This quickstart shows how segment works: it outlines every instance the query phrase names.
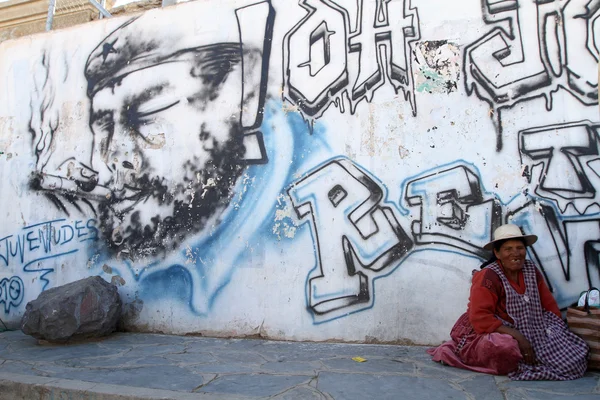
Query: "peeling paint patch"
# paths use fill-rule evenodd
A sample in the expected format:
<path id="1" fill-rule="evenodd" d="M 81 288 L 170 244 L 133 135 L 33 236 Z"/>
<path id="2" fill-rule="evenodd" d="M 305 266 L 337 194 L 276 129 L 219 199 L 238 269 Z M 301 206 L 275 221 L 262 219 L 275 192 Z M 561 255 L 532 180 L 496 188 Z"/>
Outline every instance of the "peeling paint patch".
<path id="1" fill-rule="evenodd" d="M 241 181 L 241 185 L 237 192 L 238 193 L 236 197 L 233 201 L 232 204 L 235 210 L 240 209 L 240 205 L 243 199 L 244 194 L 247 192 L 248 188 L 253 186 L 255 179 L 254 177 L 251 178 L 246 172 L 242 177 Z"/>
<path id="2" fill-rule="evenodd" d="M 287 238 L 292 239 L 296 236 L 295 235 L 297 228 L 293 226 L 289 226 L 288 224 L 284 223 L 283 230 L 284 236 Z"/>
<path id="3" fill-rule="evenodd" d="M 154 135 L 149 135 L 142 145 L 142 148 L 147 149 L 160 149 L 164 147 L 166 143 L 165 133 L 159 133 Z"/>
<path id="4" fill-rule="evenodd" d="M 438 93 L 449 93 L 457 91 L 458 87 L 458 81 L 460 77 L 460 53 L 459 46 L 446 40 L 440 40 L 438 41 L 427 41 L 417 43 L 415 47 L 415 64 L 414 73 L 415 87 L 417 92 Z"/>
<path id="5" fill-rule="evenodd" d="M 3 145 L 8 146 L 15 132 L 14 129 L 15 122 L 15 118 L 11 116 L 2 116 L 0 119 L 0 132 L 3 133 L 3 138 L 0 140 Z"/>
<path id="6" fill-rule="evenodd" d="M 282 106 L 282 111 L 286 114 L 289 112 L 299 112 L 300 110 L 299 106 L 295 105 L 291 105 L 286 103 L 283 103 Z"/>
<path id="7" fill-rule="evenodd" d="M 186 264 L 195 264 L 196 260 L 194 255 L 194 251 L 192 249 L 188 244 L 186 247 Z"/>
<path id="8" fill-rule="evenodd" d="M 401 145 L 399 145 L 398 149 L 400 158 L 403 159 L 409 155 L 410 153 L 410 151 L 405 147 Z"/>
<path id="9" fill-rule="evenodd" d="M 98 259 L 100 256 L 99 254 L 95 254 L 90 258 L 88 259 L 87 264 L 87 268 L 90 269 L 95 266 L 95 265 L 98 260 Z"/>
<path id="10" fill-rule="evenodd" d="M 290 204 L 288 204 L 284 195 L 280 194 L 277 199 L 277 208 L 275 211 L 275 215 L 274 224 L 272 228 L 272 233 L 277 236 L 277 240 L 281 240 L 283 238 L 293 239 L 296 235 L 297 227 L 294 217 L 295 213 Z"/>
<path id="11" fill-rule="evenodd" d="M 282 237 L 290 239 L 294 239 L 297 229 L 295 226 L 288 224 L 288 222 L 284 222 L 280 223 L 278 221 L 273 227 L 273 231 L 272 229 L 273 234 L 277 236 L 278 240 L 282 240 Z"/>
<path id="12" fill-rule="evenodd" d="M 119 276 L 116 275 L 111 278 L 111 283 L 116 286 L 123 286 L 127 283 L 126 282 L 121 276 Z"/>

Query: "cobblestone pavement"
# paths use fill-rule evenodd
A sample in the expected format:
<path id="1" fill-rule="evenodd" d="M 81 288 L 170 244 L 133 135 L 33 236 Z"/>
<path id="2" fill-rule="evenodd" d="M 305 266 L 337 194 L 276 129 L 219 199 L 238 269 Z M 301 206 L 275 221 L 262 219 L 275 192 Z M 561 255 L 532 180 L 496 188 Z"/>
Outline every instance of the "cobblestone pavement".
<path id="1" fill-rule="evenodd" d="M 543 399 L 600 399 L 600 373 L 590 372 L 582 379 L 565 382 L 513 382 L 504 377 L 496 377 L 452 368 L 432 362 L 422 346 L 405 346 L 286 342 L 246 339 L 222 339 L 145 334 L 119 333 L 100 340 L 68 345 L 39 344 L 36 340 L 19 332 L 0 332 L 0 399 L 149 399 L 153 398 L 176 399 L 331 399 L 339 400 L 366 399 Z M 363 357 L 365 362 L 355 362 L 352 357 Z"/>

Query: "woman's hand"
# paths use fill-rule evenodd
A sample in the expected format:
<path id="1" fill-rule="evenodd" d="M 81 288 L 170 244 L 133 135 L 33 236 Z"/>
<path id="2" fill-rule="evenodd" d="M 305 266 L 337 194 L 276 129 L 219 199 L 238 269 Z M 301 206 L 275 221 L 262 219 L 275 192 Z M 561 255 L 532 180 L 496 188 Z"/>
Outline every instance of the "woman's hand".
<path id="1" fill-rule="evenodd" d="M 514 338 L 518 343 L 518 345 L 525 362 L 532 365 L 536 363 L 536 358 L 534 350 L 531 344 L 527 338 L 521 333 L 516 329 L 501 325 L 496 331 L 500 333 L 508 334 Z"/>
<path id="2" fill-rule="evenodd" d="M 512 336 L 517 340 L 520 350 L 525 362 L 532 365 L 536 363 L 536 359 L 534 350 L 527 338 L 514 328 L 516 334 Z"/>

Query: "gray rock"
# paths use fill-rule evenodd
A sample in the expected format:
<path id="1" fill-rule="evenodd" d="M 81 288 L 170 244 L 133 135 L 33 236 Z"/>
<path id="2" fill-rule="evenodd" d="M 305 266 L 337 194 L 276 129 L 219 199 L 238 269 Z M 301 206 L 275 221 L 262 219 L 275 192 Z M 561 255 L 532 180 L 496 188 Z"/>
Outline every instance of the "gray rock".
<path id="1" fill-rule="evenodd" d="M 42 292 L 37 299 L 28 303 L 21 324 L 21 331 L 38 339 L 54 342 L 63 342 L 107 335 L 115 330 L 121 314 L 122 303 L 116 286 L 110 284 L 98 276 L 93 276 Z"/>

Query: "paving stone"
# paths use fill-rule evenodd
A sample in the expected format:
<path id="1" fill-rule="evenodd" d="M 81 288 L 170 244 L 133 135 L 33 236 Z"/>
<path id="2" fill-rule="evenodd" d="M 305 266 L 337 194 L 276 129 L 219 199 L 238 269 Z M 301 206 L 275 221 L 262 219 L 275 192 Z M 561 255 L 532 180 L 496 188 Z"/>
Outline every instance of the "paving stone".
<path id="1" fill-rule="evenodd" d="M 0 384 L 4 379 L 4 382 L 12 380 L 12 382 L 25 383 L 23 384 L 41 385 L 50 384 L 57 381 L 57 378 L 42 377 L 38 376 L 28 375 L 9 373 L 0 373 Z M 0 393 L 4 393 L 0 391 Z"/>
<path id="2" fill-rule="evenodd" d="M 206 393 L 221 393 L 240 394 L 254 396 L 272 396 L 282 392 L 288 388 L 292 388 L 303 383 L 307 383 L 311 379 L 304 376 L 278 375 L 260 374 L 245 374 L 241 375 L 229 375 L 219 377 L 196 391 Z"/>
<path id="3" fill-rule="evenodd" d="M 10 340 L 12 344 L 14 342 L 20 340 L 28 340 L 28 341 L 32 340 L 32 338 L 28 336 L 23 334 L 20 330 L 15 330 L 13 331 L 8 331 L 0 332 L 0 340 L 4 339 L 9 340 Z"/>
<path id="4" fill-rule="evenodd" d="M 172 366 L 166 368 L 162 366 L 151 366 L 149 367 L 129 368 L 129 369 L 109 371 L 103 370 L 76 370 L 68 372 L 54 373 L 52 376 L 67 379 L 72 379 L 85 381 L 138 387 L 182 391 L 191 391 L 195 388 L 205 383 L 202 375 L 196 374 L 183 368 Z"/>
<path id="5" fill-rule="evenodd" d="M 130 350 L 134 348 L 139 346 L 131 343 L 118 341 L 113 341 L 105 339 L 101 341 L 97 341 L 97 345 L 102 348 L 112 349 L 117 348 L 124 351 Z M 145 346 L 143 345 L 138 345 L 141 346 Z"/>
<path id="6" fill-rule="evenodd" d="M 272 361 L 277 361 L 281 359 L 292 361 L 313 361 L 318 358 L 333 358 L 338 356 L 331 348 L 325 348 L 324 346 L 313 343 L 304 343 L 300 346 L 296 346 L 292 343 L 286 342 L 270 342 L 259 348 L 255 348 L 255 351 L 262 355 L 265 359 Z"/>
<path id="7" fill-rule="evenodd" d="M 478 400 L 504 400 L 504 397 L 502 393 L 499 389 L 493 376 L 485 375 L 477 375 L 468 380 L 460 382 L 460 387 L 461 387 L 474 398 Z"/>
<path id="8" fill-rule="evenodd" d="M 406 346 L 404 356 L 399 356 L 400 358 L 405 357 L 409 359 L 418 361 L 426 363 L 436 363 L 432 360 L 432 356 L 427 353 L 427 350 L 431 347 L 418 346 L 414 347 L 410 347 Z"/>
<path id="9" fill-rule="evenodd" d="M 290 352 L 298 352 L 302 353 L 320 351 L 325 352 L 326 347 L 331 347 L 324 343 L 304 342 L 296 342 L 274 341 L 265 341 L 261 348 L 254 350 L 261 351 Z"/>
<path id="10" fill-rule="evenodd" d="M 227 374 L 236 374 L 253 373 L 257 373 L 261 372 L 260 365 L 243 363 L 231 362 L 221 362 L 217 363 L 197 364 L 186 366 L 187 369 L 195 373 L 204 373 Z"/>
<path id="11" fill-rule="evenodd" d="M 465 393 L 454 388 L 444 381 L 435 379 L 388 375 L 344 374 L 332 372 L 321 372 L 318 377 L 317 389 L 323 393 L 337 400 L 355 400 L 373 399 L 384 400 L 388 399 L 393 400 L 401 399 L 406 400 L 420 400 L 425 399 L 432 400 L 443 399 L 447 400 L 454 399 L 466 399 Z"/>
<path id="12" fill-rule="evenodd" d="M 127 367 L 120 366 L 111 368 L 97 368 L 75 367 L 71 367 L 57 363 L 38 362 L 34 364 L 33 372 L 39 375 L 58 377 L 68 377 L 81 371 L 94 371 L 98 373 L 102 373 L 115 370 L 119 370 L 125 373 Z M 127 368 L 133 368 L 132 366 Z"/>
<path id="13" fill-rule="evenodd" d="M 2 355 L 2 358 L 16 360 L 41 361 L 55 361 L 73 358 L 76 353 L 78 358 L 93 357 L 97 357 L 120 353 L 118 349 L 111 350 L 100 347 L 95 344 L 65 345 L 35 345 L 10 352 Z"/>
<path id="14" fill-rule="evenodd" d="M 214 348 L 221 349 L 226 349 L 227 345 L 227 339 L 209 338 L 192 338 L 185 341 L 186 349 L 187 352 L 205 352 L 209 351 Z"/>
<path id="15" fill-rule="evenodd" d="M 225 348 L 230 351 L 240 350 L 243 351 L 252 351 L 257 350 L 263 346 L 265 341 L 258 339 L 228 339 L 225 343 Z"/>
<path id="16" fill-rule="evenodd" d="M 339 356 L 348 355 L 353 356 L 390 357 L 398 357 L 403 353 L 403 347 L 384 345 L 372 345 L 350 344 L 329 343 L 293 342 L 266 342 L 262 348 L 257 351 L 284 353 L 288 352 L 293 353 L 298 353 L 311 354 L 318 353 L 319 355 L 334 356 Z"/>
<path id="17" fill-rule="evenodd" d="M 477 373 L 470 371 L 462 369 L 452 367 L 438 363 L 430 361 L 431 362 L 415 362 L 417 373 L 418 376 L 427 377 L 434 377 L 452 380 L 461 379 L 459 380 L 467 379 L 473 376 L 477 375 Z"/>
<path id="18" fill-rule="evenodd" d="M 300 399 L 305 400 L 328 400 L 327 397 L 315 389 L 309 386 L 298 386 L 300 387 L 295 387 L 287 391 L 276 396 L 272 397 L 272 399 L 277 400 L 296 400 Z"/>
<path id="19" fill-rule="evenodd" d="M 11 360 L 6 360 L 0 367 L 0 372 L 4 372 L 20 374 L 29 375 L 38 375 L 39 371 L 34 371 L 35 365 L 21 361 Z"/>
<path id="20" fill-rule="evenodd" d="M 584 376 L 584 377 L 576 380 L 566 381 L 507 381 L 499 384 L 500 388 L 513 389 L 517 388 L 525 390 L 543 390 L 558 393 L 569 394 L 580 393 L 584 394 L 593 392 L 598 384 L 598 377 L 592 376 Z"/>
<path id="21" fill-rule="evenodd" d="M 310 362 L 318 360 L 329 359 L 333 359 L 338 357 L 338 355 L 333 353 L 327 353 L 319 351 L 310 352 L 306 351 L 284 351 L 270 350 L 268 351 L 264 350 L 257 352 L 264 358 L 269 361 L 287 361 Z"/>
<path id="22" fill-rule="evenodd" d="M 352 357 L 359 356 L 366 358 L 371 357 L 397 357 L 403 353 L 393 346 L 383 345 L 370 345 L 348 344 L 326 343 L 318 344 L 321 347 L 316 350 L 325 354 L 333 354 L 339 356 L 348 356 Z"/>
<path id="23" fill-rule="evenodd" d="M 119 332 L 103 339 L 102 342 L 107 344 L 114 343 L 144 345 L 154 345 L 177 344 L 181 344 L 187 338 L 185 337 L 170 335 L 151 334 L 141 333 L 127 333 Z"/>
<path id="24" fill-rule="evenodd" d="M 170 365 L 176 365 L 176 362 L 167 358 L 159 356 L 152 356 L 148 357 L 144 357 L 133 360 L 129 360 L 127 363 L 128 366 L 154 365 L 161 365 L 167 367 Z"/>
<path id="25" fill-rule="evenodd" d="M 218 363 L 219 361 L 215 356 L 209 353 L 191 353 L 185 352 L 187 353 L 165 354 L 162 356 L 178 364 L 183 365 L 208 364 L 209 363 Z"/>
<path id="26" fill-rule="evenodd" d="M 556 393 L 548 392 L 521 390 L 510 390 L 506 392 L 506 400 L 567 400 L 571 399 L 584 400 L 600 400 L 600 394 L 560 394 Z"/>
<path id="27" fill-rule="evenodd" d="M 37 340 L 30 337 L 29 336 L 27 340 L 16 340 L 8 342 L 9 344 L 6 350 L 10 351 L 9 352 L 13 351 L 17 351 L 17 350 L 30 348 L 38 345 L 38 341 Z"/>
<path id="28" fill-rule="evenodd" d="M 167 345 L 153 345 L 137 346 L 133 348 L 128 352 L 124 354 L 125 357 L 130 358 L 134 358 L 151 356 L 159 354 L 170 353 L 183 353 L 185 350 L 185 346 L 182 344 L 171 344 Z"/>
<path id="29" fill-rule="evenodd" d="M 119 368 L 124 366 L 127 364 L 128 360 L 118 356 L 111 356 L 107 357 L 81 358 L 75 358 L 55 361 L 54 363 L 61 366 L 75 368 Z"/>
<path id="30" fill-rule="evenodd" d="M 424 357 L 424 359 L 430 359 L 430 356 L 426 352 L 426 347 L 417 346 L 417 347 L 396 346 L 388 345 L 368 345 L 364 351 L 365 354 L 369 354 L 374 356 L 391 357 L 397 358 L 408 357 L 414 360 L 420 356 Z M 353 345 L 359 348 L 363 345 Z"/>
<path id="31" fill-rule="evenodd" d="M 240 362 L 260 365 L 268 361 L 257 353 L 251 352 L 241 352 L 243 351 L 235 352 L 228 351 L 222 351 L 211 353 L 216 359 L 221 361 L 228 362 Z"/>
<path id="32" fill-rule="evenodd" d="M 323 368 L 323 364 L 319 362 L 308 362 L 288 361 L 283 362 L 267 362 L 261 366 L 261 371 L 278 373 L 281 374 L 285 373 L 288 374 L 317 375 L 315 371 Z"/>
<path id="33" fill-rule="evenodd" d="M 374 346 L 343 345 L 327 343 L 301 343 L 279 342 L 274 342 L 255 349 L 268 360 L 277 361 L 281 358 L 292 361 L 314 361 L 318 357 L 319 359 L 334 358 L 341 356 L 346 356 L 350 357 L 361 356 L 365 358 L 374 357 L 396 357 L 398 354 L 387 346 L 383 346 L 378 350 L 371 349 Z"/>
<path id="34" fill-rule="evenodd" d="M 369 373 L 402 374 L 408 374 L 413 375 L 417 372 L 413 362 L 396 361 L 389 359 L 381 359 L 371 358 L 364 362 L 358 362 L 354 361 L 350 358 L 339 358 L 337 359 L 324 360 L 323 363 L 328 369 L 338 371 L 345 371 L 355 373 Z"/>
<path id="35" fill-rule="evenodd" d="M 374 399 L 405 399 L 472 398 L 488 400 L 502 400 L 503 391 L 509 399 L 527 398 L 544 400 L 577 398 L 600 400 L 600 372 L 589 372 L 584 379 L 567 382 L 514 382 L 505 377 L 495 377 L 441 365 L 433 362 L 424 347 L 315 343 L 300 343 L 254 340 L 248 340 L 119 333 L 102 340 L 63 346 L 39 345 L 37 341 L 19 332 L 0 333 L 0 382 L 4 385 L 7 376 L 19 376 L 34 379 L 66 380 L 89 386 L 91 381 L 97 387 L 111 387 L 119 393 L 119 387 L 130 393 L 148 393 L 152 390 L 166 390 L 179 395 L 166 398 L 180 398 L 179 394 L 193 397 L 197 395 L 218 399 L 243 398 L 307 399 L 331 400 Z M 351 360 L 356 355 L 368 359 L 364 364 Z"/>

